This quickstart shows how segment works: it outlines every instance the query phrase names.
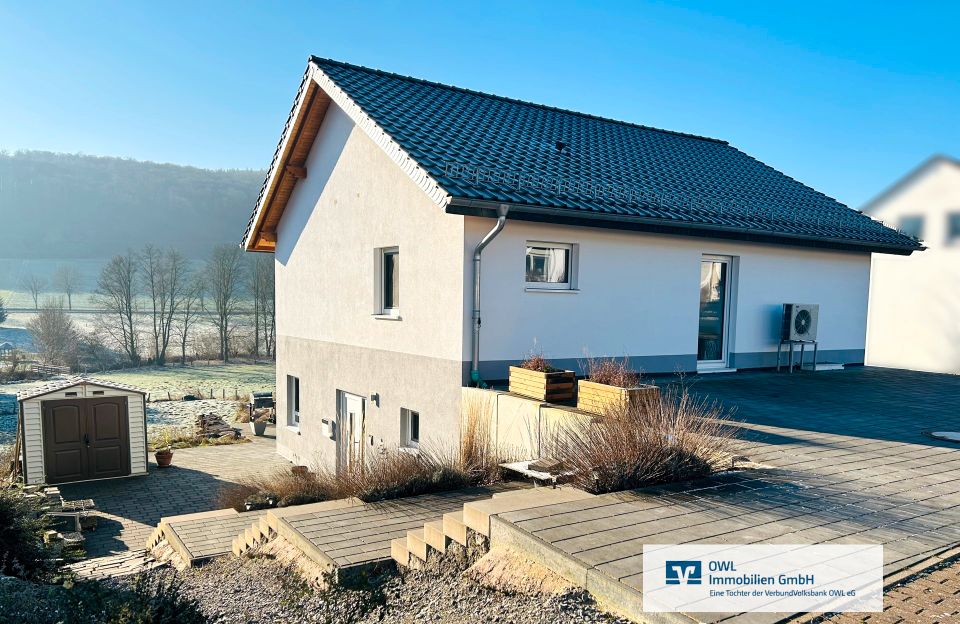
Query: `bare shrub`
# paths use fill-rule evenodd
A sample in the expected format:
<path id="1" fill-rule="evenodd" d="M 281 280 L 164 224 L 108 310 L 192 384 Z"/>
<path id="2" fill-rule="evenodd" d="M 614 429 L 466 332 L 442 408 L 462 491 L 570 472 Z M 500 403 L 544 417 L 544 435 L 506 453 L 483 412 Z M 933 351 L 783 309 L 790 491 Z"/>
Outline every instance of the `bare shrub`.
<path id="1" fill-rule="evenodd" d="M 641 375 L 637 372 L 630 369 L 627 358 L 620 360 L 609 358 L 594 359 L 590 358 L 587 362 L 588 379 L 593 382 L 624 388 L 630 388 L 637 387 L 641 382 Z"/>
<path id="2" fill-rule="evenodd" d="M 717 403 L 691 397 L 686 389 L 667 389 L 658 397 L 651 397 L 613 409 L 603 416 L 574 422 L 553 432 L 547 442 L 550 456 L 561 460 L 565 469 L 572 472 L 574 484 L 584 490 L 599 494 L 704 477 L 730 464 L 734 431 L 726 414 Z"/>

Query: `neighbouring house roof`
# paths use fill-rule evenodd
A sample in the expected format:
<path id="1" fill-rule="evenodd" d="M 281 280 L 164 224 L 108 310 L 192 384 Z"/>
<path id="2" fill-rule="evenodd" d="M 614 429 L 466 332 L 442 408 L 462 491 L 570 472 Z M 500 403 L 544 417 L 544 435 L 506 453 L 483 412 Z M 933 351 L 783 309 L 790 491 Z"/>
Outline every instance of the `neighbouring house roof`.
<path id="1" fill-rule="evenodd" d="M 83 385 L 90 385 L 117 390 L 133 392 L 146 395 L 146 391 L 140 388 L 126 384 L 87 377 L 81 375 L 67 378 L 60 380 L 54 380 L 40 386 L 26 390 L 21 391 L 17 393 L 17 400 L 20 402 L 76 386 Z"/>
<path id="2" fill-rule="evenodd" d="M 871 214 L 889 198 L 928 171 L 941 164 L 951 165 L 960 169 L 960 160 L 941 154 L 934 154 L 922 162 L 875 197 L 866 203 L 861 209 L 865 214 Z"/>
<path id="3" fill-rule="evenodd" d="M 449 213 L 492 217 L 498 204 L 510 204 L 510 217 L 529 220 L 905 254 L 924 248 L 917 240 L 889 228 L 753 158 L 724 141 L 649 127 L 492 95 L 312 56 L 243 240 L 246 250 L 273 251 L 276 239 L 275 228 L 297 180 L 306 176 L 305 160 L 330 102 L 342 108 L 436 203 Z"/>

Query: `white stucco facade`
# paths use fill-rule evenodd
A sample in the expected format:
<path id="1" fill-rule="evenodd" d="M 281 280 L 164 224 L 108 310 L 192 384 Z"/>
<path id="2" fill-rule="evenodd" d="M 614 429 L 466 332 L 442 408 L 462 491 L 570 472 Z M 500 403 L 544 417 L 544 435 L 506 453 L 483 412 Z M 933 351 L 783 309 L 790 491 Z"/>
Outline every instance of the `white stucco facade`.
<path id="1" fill-rule="evenodd" d="M 749 368 L 775 365 L 783 302 L 819 303 L 820 307 L 819 345 L 823 359 L 855 364 L 863 361 L 870 265 L 869 254 L 809 249 L 507 220 L 505 229 L 484 252 L 482 289 L 483 323 L 481 346 L 482 370 L 487 377 L 502 378 L 507 363 L 521 359 L 535 347 L 548 357 L 575 368 L 588 356 L 631 357 L 636 366 L 650 372 L 692 371 L 696 369 L 700 275 L 700 260 L 705 256 L 726 256 L 732 260 L 728 348 L 731 367 Z M 577 287 L 576 291 L 526 290 L 524 264 L 527 241 L 545 241 L 578 245 Z M 468 256 L 490 226 L 490 220 L 471 218 L 467 219 L 465 252 Z M 468 349 L 470 318 L 464 318 L 464 350 Z"/>
<path id="2" fill-rule="evenodd" d="M 905 257 L 874 255 L 872 271 L 867 352 L 867 363 L 871 365 L 947 373 L 960 374 L 960 236 L 950 229 L 951 219 L 960 219 L 960 163 L 946 158 L 934 158 L 865 209 L 873 216 L 896 228 L 916 218 L 922 219 L 920 237 L 928 250 Z"/>

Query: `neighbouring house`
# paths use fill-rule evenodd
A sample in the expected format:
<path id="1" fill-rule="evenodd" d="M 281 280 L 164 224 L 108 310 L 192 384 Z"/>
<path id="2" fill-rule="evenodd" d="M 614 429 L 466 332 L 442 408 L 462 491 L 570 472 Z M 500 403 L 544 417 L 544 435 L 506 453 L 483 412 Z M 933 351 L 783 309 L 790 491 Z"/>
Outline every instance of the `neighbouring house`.
<path id="1" fill-rule="evenodd" d="M 864 212 L 920 240 L 928 250 L 915 256 L 899 257 L 878 254 L 873 257 L 867 345 L 867 363 L 871 365 L 960 374 L 960 160 L 938 155 L 928 159 L 865 206 Z"/>
<path id="2" fill-rule="evenodd" d="M 28 484 L 48 483 L 53 484 L 141 475 L 147 473 L 147 448 L 145 409 L 145 391 L 125 384 L 78 376 L 50 382 L 18 394 L 20 446 L 24 480 Z"/>
<path id="3" fill-rule="evenodd" d="M 277 303 L 278 449 L 296 463 L 322 462 L 344 468 L 382 446 L 451 445 L 458 440 L 462 387 L 506 379 L 508 368 L 536 346 L 556 364 L 582 372 L 584 355 L 628 357 L 635 369 L 662 372 L 768 367 L 775 364 L 783 302 L 818 303 L 820 360 L 863 363 L 871 253 L 909 255 L 921 245 L 756 160 L 726 142 L 534 104 L 314 57 L 310 60 L 242 243 L 247 251 L 275 252 Z"/>

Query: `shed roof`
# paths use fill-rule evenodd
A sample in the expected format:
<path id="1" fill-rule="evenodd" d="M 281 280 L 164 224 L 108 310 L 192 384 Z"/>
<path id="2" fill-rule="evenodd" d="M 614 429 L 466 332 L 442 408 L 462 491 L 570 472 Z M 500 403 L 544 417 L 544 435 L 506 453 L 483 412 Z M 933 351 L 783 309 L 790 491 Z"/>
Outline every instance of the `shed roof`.
<path id="1" fill-rule="evenodd" d="M 70 388 L 75 386 L 88 385 L 143 394 L 148 394 L 145 390 L 131 385 L 88 377 L 83 375 L 80 375 L 58 380 L 54 380 L 37 387 L 27 390 L 21 391 L 17 393 L 17 400 L 20 402 Z"/>
<path id="2" fill-rule="evenodd" d="M 303 162 L 284 161 L 299 140 L 313 141 L 317 133 L 301 118 L 324 114 L 331 99 L 346 111 L 433 199 L 450 213 L 490 216 L 498 204 L 510 204 L 513 217 L 557 222 L 905 254 L 922 248 L 921 243 L 778 171 L 721 140 L 655 128 L 493 95 L 313 56 L 244 238 L 247 250 L 270 249 L 276 233 L 265 235 L 266 247 L 258 245 L 265 212 L 283 210 Z M 274 205 L 273 187 L 288 185 Z M 318 96 L 323 104 L 311 105 Z"/>

